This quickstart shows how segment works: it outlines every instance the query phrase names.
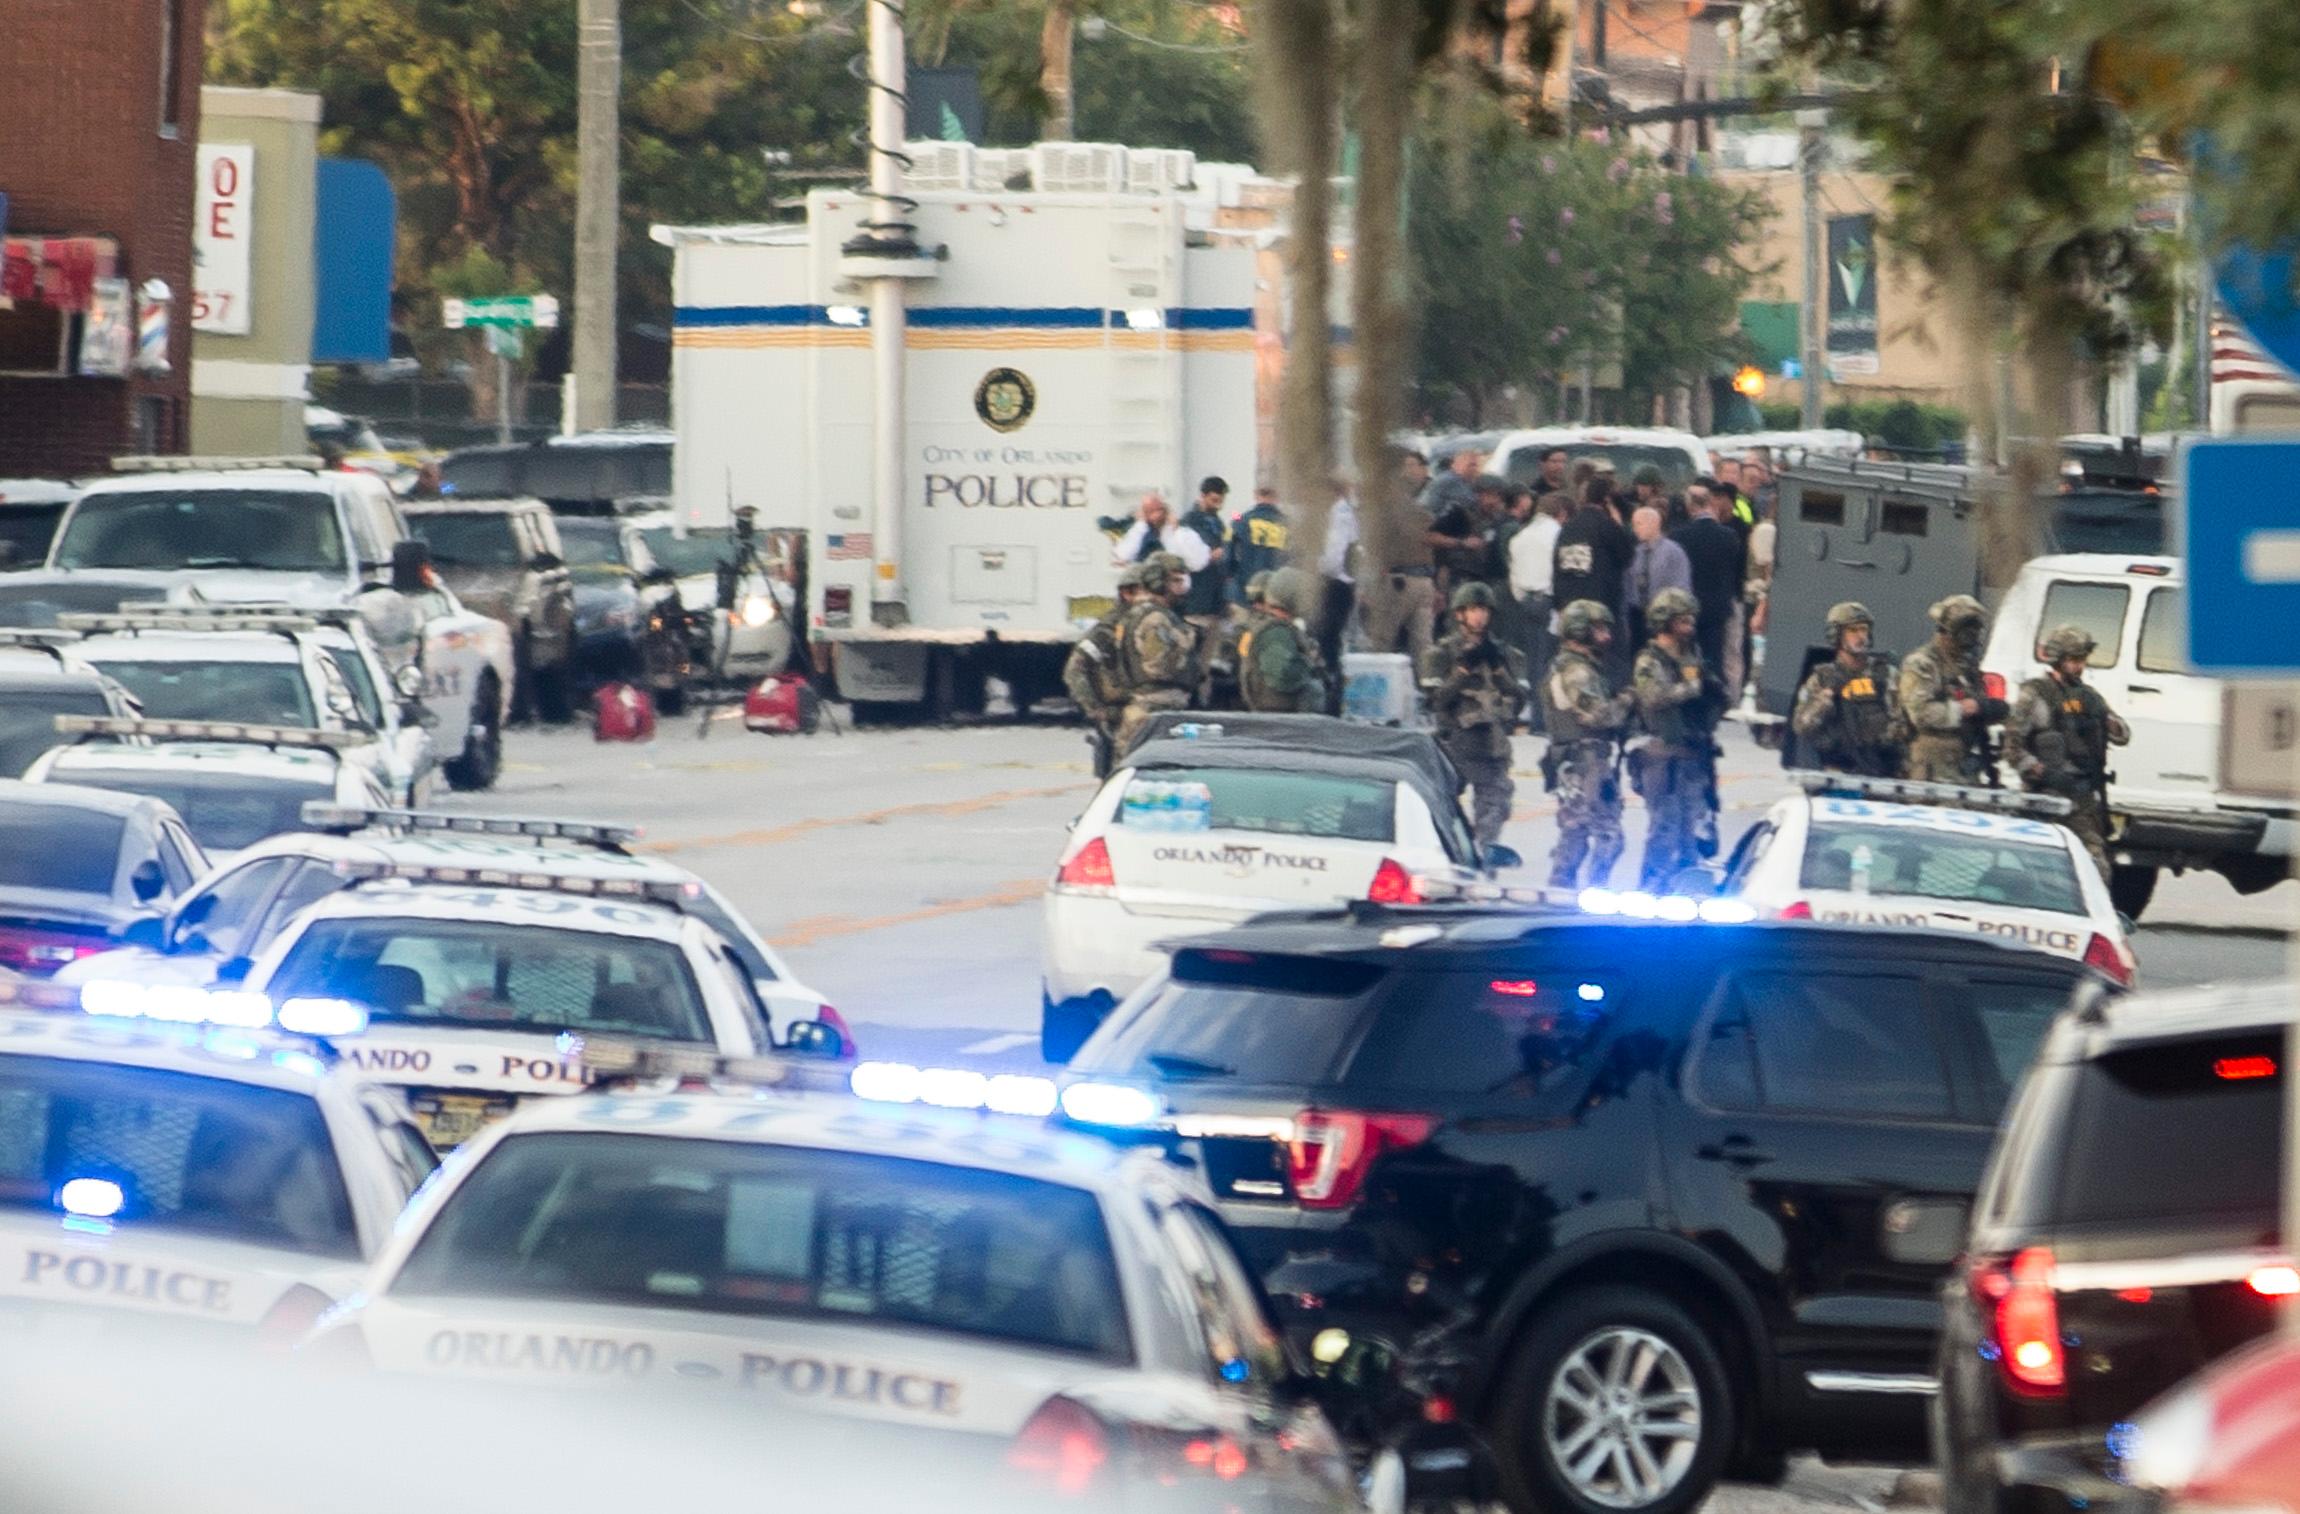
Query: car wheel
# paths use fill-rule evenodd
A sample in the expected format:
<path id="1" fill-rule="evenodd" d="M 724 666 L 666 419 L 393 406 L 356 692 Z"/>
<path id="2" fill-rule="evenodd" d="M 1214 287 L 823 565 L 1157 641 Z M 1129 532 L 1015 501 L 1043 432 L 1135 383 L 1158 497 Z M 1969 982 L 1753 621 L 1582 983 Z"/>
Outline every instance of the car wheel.
<path id="1" fill-rule="evenodd" d="M 1107 1016 L 1110 1006 L 1106 996 L 1098 995 L 1055 1001 L 1042 989 L 1041 1055 L 1049 1063 L 1068 1063 Z"/>
<path id="2" fill-rule="evenodd" d="M 499 776 L 501 767 L 500 688 L 493 672 L 482 674 L 475 694 L 463 751 L 454 759 L 441 765 L 450 785 L 459 792 L 492 789 Z"/>
<path id="3" fill-rule="evenodd" d="M 2151 901 L 2160 875 L 2160 869 L 2140 866 L 2113 865 L 2109 880 L 2109 889 L 2114 906 L 2121 913 L 2134 920 L 2138 920 Z"/>
<path id="4" fill-rule="evenodd" d="M 1686 1514 L 1708 1497 L 1736 1440 L 1727 1374 L 1717 1347 L 1696 1319 L 1668 1298 L 1636 1288 L 1606 1287 L 1571 1293 L 1546 1308 L 1518 1352 L 1498 1408 L 1495 1436 L 1506 1492 L 1514 1509 L 1545 1514 Z"/>

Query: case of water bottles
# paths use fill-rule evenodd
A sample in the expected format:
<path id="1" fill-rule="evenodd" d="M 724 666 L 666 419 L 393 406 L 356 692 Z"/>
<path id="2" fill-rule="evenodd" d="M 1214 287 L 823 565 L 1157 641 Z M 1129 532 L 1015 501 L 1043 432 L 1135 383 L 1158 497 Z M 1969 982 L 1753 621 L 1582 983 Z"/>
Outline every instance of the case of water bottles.
<path id="1" fill-rule="evenodd" d="M 1205 783 L 1137 779 L 1130 783 L 1122 799 L 1121 822 L 1126 828 L 1156 833 L 1203 832 L 1213 828 L 1211 791 Z"/>

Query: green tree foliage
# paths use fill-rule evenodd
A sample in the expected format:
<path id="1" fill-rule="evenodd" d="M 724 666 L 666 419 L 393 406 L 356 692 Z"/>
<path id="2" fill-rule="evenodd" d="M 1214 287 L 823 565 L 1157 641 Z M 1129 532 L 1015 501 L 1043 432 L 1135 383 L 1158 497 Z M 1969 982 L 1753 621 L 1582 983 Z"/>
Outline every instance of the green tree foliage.
<path id="1" fill-rule="evenodd" d="M 1584 366 L 1621 366 L 1625 418 L 1647 416 L 1654 396 L 1707 377 L 1740 354 L 1737 307 L 1757 272 L 1746 260 L 1768 213 L 1762 197 L 1735 191 L 1710 178 L 1671 172 L 1646 155 L 1601 143 L 1534 139 L 1486 107 L 1449 101 L 1433 108 L 1416 148 L 1410 238 L 1422 307 L 1419 382 L 1424 408 L 1474 423 L 1484 419 L 1504 386 L 1545 389 L 1576 380 Z"/>

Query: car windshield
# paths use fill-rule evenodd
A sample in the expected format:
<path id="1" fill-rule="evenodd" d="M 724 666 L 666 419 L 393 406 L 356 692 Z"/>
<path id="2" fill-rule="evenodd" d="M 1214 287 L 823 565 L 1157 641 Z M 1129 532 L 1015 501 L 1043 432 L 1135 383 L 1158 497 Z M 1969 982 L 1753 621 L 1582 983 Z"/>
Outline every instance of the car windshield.
<path id="1" fill-rule="evenodd" d="M 2004 841 L 1980 834 L 1964 835 L 1912 827 L 1853 825 L 1816 826 L 1807 842 L 1800 883 L 1807 889 L 1915 897 L 2082 915 L 2087 909 L 2070 855 L 2064 846 Z"/>
<path id="2" fill-rule="evenodd" d="M 1619 443 L 1565 442 L 1539 444 L 1515 448 L 1507 459 L 1506 476 L 1515 482 L 1539 485 L 1541 481 L 1541 462 L 1544 455 L 1561 447 L 1568 454 L 1569 467 L 1586 459 L 1611 462 L 1616 479 L 1625 490 L 1640 468 L 1651 465 L 1660 471 L 1665 489 L 1673 492 L 1685 490 L 1697 476 L 1694 456 L 1680 447 Z"/>
<path id="3" fill-rule="evenodd" d="M 229 720 L 310 729 L 317 723 L 310 691 L 302 666 L 291 662 L 202 662 L 183 660 L 140 661 L 106 655 L 88 657 L 119 682 L 139 701 L 147 719 Z"/>
<path id="4" fill-rule="evenodd" d="M 0 888 L 47 890 L 110 897 L 126 824 L 121 816 L 61 804 L 0 802 Z"/>
<path id="5" fill-rule="evenodd" d="M 626 566 L 619 527 L 610 521 L 567 520 L 560 523 L 560 534 L 566 561 L 573 570 L 620 570 Z"/>
<path id="6" fill-rule="evenodd" d="M 67 503 L 59 501 L 51 504 L 0 504 L 0 571 L 34 568 L 44 564 L 57 527 Z"/>
<path id="7" fill-rule="evenodd" d="M 353 646 L 327 646 L 323 650 L 348 687 L 362 720 L 370 729 L 381 730 L 384 725 L 384 710 L 379 693 L 365 660 Z"/>
<path id="8" fill-rule="evenodd" d="M 1205 812 L 1192 810 L 1175 787 L 1203 785 L 1210 798 L 1211 828 L 1349 841 L 1386 842 L 1395 839 L 1395 784 L 1385 780 L 1276 769 L 1158 768 L 1142 772 L 1130 784 L 1116 817 L 1119 824 L 1165 831 L 1191 829 Z"/>
<path id="9" fill-rule="evenodd" d="M 124 1199 L 117 1221 L 125 1230 L 162 1229 L 337 1258 L 356 1258 L 358 1241 L 333 1145 L 317 1102 L 308 1095 L 179 1072 L 72 1059 L 0 1057 L 0 1208 L 53 1212 L 58 1191 L 73 1179 L 94 1179 L 118 1186 Z M 26 1265 L 36 1270 L 47 1253 L 34 1251 Z"/>
<path id="10" fill-rule="evenodd" d="M 1119 1008 L 1072 1064 L 1074 1071 L 1102 1076 L 1154 1080 L 1216 1077 L 1243 1082 L 1303 1083 L 1323 1080 L 1355 1042 L 1363 1008 L 1384 974 L 1378 966 L 1313 958 L 1188 951 L 1178 954 L 1174 976 L 1147 987 Z"/>
<path id="11" fill-rule="evenodd" d="M 719 529 L 690 529 L 682 539 L 669 526 L 642 531 L 642 538 L 652 556 L 681 578 L 713 574 L 721 562 L 731 560 L 733 550 L 726 531 Z"/>
<path id="12" fill-rule="evenodd" d="M 33 684 L 0 684 L 0 778 L 20 777 L 35 759 L 48 750 L 66 742 L 54 725 L 56 715 L 103 715 L 110 712 L 103 693 L 93 682 L 56 681 Z"/>
<path id="13" fill-rule="evenodd" d="M 315 776 L 306 782 L 280 776 L 131 769 L 82 768 L 76 765 L 53 775 L 56 781 L 160 799 L 175 809 L 203 850 L 212 854 L 240 850 L 268 837 L 302 830 L 301 811 L 306 802 L 332 800 L 336 791 L 332 776 Z"/>
<path id="14" fill-rule="evenodd" d="M 317 491 L 198 488 L 179 491 L 148 491 L 90 494 L 72 511 L 56 544 L 55 563 L 61 568 L 173 569 L 234 568 L 288 572 L 341 572 L 346 562 L 332 495 Z"/>
<path id="15" fill-rule="evenodd" d="M 495 511 L 466 514 L 417 513 L 409 516 L 409 529 L 429 547 L 433 560 L 442 566 L 495 567 L 520 567 L 521 556 L 510 516 Z"/>
<path id="16" fill-rule="evenodd" d="M 528 1134 L 505 1140 L 455 1192 L 390 1287 L 393 1296 L 523 1298 L 822 1321 L 843 1329 L 866 1326 L 947 1332 L 1117 1362 L 1130 1359 L 1129 1333 L 1107 1227 L 1094 1196 L 1083 1190 L 1014 1175 L 866 1153 L 584 1132 Z M 932 1395 L 958 1393 L 958 1384 L 896 1380 L 887 1391 L 916 1395 L 905 1407 L 926 1408 Z"/>
<path id="17" fill-rule="evenodd" d="M 572 1032 L 704 1043 L 714 1039 L 697 987 L 679 946 L 668 941 L 567 929 L 414 918 L 334 919 L 315 922 L 298 940 L 273 977 L 275 994 L 343 997 L 367 1005 L 375 1022 L 545 1033 Z M 536 895 L 536 902 L 582 907 L 574 900 Z"/>
<path id="18" fill-rule="evenodd" d="M 2285 1138 L 2282 1034 L 2259 1033 L 2118 1050 L 2081 1066 L 2075 1088 L 2060 1182 L 2052 1189 L 2055 1214 L 2060 1221 L 2156 1224 L 2216 1218 L 2258 1225 L 2264 1239 L 2275 1226 Z"/>

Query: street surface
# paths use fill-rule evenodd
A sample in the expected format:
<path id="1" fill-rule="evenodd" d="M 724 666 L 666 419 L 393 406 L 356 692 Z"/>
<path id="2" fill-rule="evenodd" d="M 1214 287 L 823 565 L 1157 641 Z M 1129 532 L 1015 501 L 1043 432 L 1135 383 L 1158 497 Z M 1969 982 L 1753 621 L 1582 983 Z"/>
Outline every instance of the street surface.
<path id="1" fill-rule="evenodd" d="M 1095 790 L 1078 729 L 1055 721 L 994 721 L 966 728 L 824 729 L 813 737 L 759 737 L 722 718 L 704 738 L 694 717 L 664 722 L 651 745 L 598 745 L 583 730 L 514 733 L 502 782 L 494 794 L 453 798 L 451 808 L 638 822 L 646 846 L 712 880 L 784 951 L 795 972 L 842 1009 L 868 1057 L 1020 1068 L 1038 1066 L 1040 893 L 1061 848 L 1065 827 Z M 2165 880 L 2135 945 L 2143 984 L 2158 987 L 2273 976 L 2283 967 L 2282 926 L 2300 912 L 2300 889 L 2291 884 L 2246 900 L 2208 873 Z M 1799 1514 L 1803 1511 L 1932 1506 L 1929 1477 L 1902 1487 L 1898 1471 L 1797 1463 L 1783 1489 L 1728 1488 L 1711 1505 L 1712 1514 Z M 1729 724 L 1721 782 L 1728 844 L 1786 790 L 1777 759 Z M 1515 815 L 1505 838 L 1528 858 L 1527 882 L 1542 879 L 1555 832 L 1553 802 L 1540 790 L 1538 739 L 1519 737 Z M 1643 815 L 1633 797 L 1627 823 L 1632 845 L 1616 882 L 1626 882 L 1642 845 Z"/>

